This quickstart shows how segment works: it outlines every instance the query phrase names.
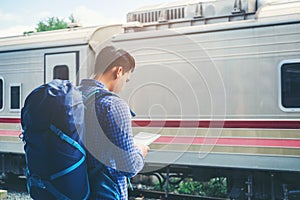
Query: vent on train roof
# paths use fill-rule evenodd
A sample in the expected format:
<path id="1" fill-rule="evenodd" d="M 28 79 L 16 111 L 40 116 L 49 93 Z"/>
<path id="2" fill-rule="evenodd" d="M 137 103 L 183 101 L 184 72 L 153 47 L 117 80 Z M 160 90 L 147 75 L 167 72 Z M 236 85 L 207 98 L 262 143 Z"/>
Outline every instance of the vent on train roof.
<path id="1" fill-rule="evenodd" d="M 153 11 L 149 11 L 134 13 L 128 13 L 127 20 L 127 22 L 138 21 L 142 23 L 145 23 L 158 22 L 170 20 L 181 19 L 185 18 L 185 9 L 184 7 L 180 7 L 178 8 L 169 8 Z"/>
<path id="2" fill-rule="evenodd" d="M 127 18 L 127 22 L 132 22 L 136 21 L 145 24 L 149 24 L 153 23 L 170 21 L 171 22 L 181 21 L 185 19 L 201 18 L 226 16 L 234 14 L 249 13 L 255 12 L 257 8 L 257 1 L 264 1 L 262 0 L 185 0 L 172 3 L 167 3 L 151 6 L 147 6 L 133 11 L 128 13 Z"/>

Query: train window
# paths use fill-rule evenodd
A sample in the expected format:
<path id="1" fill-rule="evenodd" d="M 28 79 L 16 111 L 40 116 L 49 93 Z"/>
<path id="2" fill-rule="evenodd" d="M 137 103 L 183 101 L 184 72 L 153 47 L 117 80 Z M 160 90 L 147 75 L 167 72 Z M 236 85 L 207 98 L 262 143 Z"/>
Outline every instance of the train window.
<path id="1" fill-rule="evenodd" d="M 279 89 L 280 89 L 279 95 L 280 95 L 279 101 L 280 106 L 283 111 L 292 112 L 300 112 L 300 89 L 299 91 L 300 85 L 300 60 L 296 60 L 298 61 L 290 61 L 282 62 L 280 66 L 280 85 Z"/>
<path id="2" fill-rule="evenodd" d="M 12 84 L 14 85 L 10 85 L 10 111 L 20 111 L 21 107 L 21 84 Z"/>
<path id="3" fill-rule="evenodd" d="M 4 83 L 2 78 L 0 78 L 0 110 L 2 110 L 4 105 L 4 102 L 3 104 L 4 100 Z"/>
<path id="4" fill-rule="evenodd" d="M 53 70 L 53 79 L 69 80 L 69 69 L 67 65 L 58 65 L 54 67 Z"/>

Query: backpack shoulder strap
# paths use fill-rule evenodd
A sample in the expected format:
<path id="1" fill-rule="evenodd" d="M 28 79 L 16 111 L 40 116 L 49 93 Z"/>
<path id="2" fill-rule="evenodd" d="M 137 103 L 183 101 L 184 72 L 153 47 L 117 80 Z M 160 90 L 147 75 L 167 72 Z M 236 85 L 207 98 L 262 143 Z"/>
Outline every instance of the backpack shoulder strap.
<path id="1" fill-rule="evenodd" d="M 96 99 L 106 96 L 114 96 L 120 98 L 118 95 L 112 92 L 106 91 L 100 94 L 101 95 L 97 95 L 98 94 L 102 91 L 99 89 L 97 89 L 95 90 L 86 96 L 83 95 L 83 101 L 85 106 L 89 104 L 90 103 L 91 103 L 89 99 L 95 95 L 96 95 L 98 96 L 95 96 Z M 131 108 L 129 109 L 130 111 L 130 113 L 132 117 L 135 117 L 136 115 L 134 111 L 133 112 Z"/>
<path id="2" fill-rule="evenodd" d="M 84 162 L 86 157 L 86 153 L 83 147 L 77 142 L 64 133 L 59 129 L 52 124 L 50 126 L 50 130 L 53 132 L 64 141 L 80 151 L 82 154 L 83 155 L 81 159 L 77 162 L 71 166 L 56 173 L 51 175 L 50 178 L 50 180 L 53 180 L 58 178 L 68 173 L 69 173 L 77 168 Z"/>
<path id="3" fill-rule="evenodd" d="M 90 102 L 91 97 L 95 96 L 95 99 L 97 99 L 107 96 L 114 96 L 120 98 L 117 94 L 113 93 L 114 92 L 107 91 L 100 93 L 100 92 L 105 90 L 97 89 L 93 91 L 92 92 L 85 96 L 84 94 L 83 97 L 83 101 L 85 105 L 87 105 L 92 102 Z"/>

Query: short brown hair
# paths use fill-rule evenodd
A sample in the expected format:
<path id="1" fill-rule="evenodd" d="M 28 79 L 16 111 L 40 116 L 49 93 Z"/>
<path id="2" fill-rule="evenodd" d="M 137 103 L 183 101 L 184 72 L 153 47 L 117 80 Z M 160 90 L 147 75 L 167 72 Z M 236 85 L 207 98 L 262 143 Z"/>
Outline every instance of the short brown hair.
<path id="1" fill-rule="evenodd" d="M 135 67 L 135 59 L 127 52 L 122 49 L 116 49 L 116 48 L 112 46 L 108 46 L 104 48 L 96 56 L 94 73 L 95 75 L 104 73 L 112 69 L 113 67 L 118 66 L 122 66 L 124 70 L 124 74 L 125 73 L 129 71 L 133 71 Z"/>

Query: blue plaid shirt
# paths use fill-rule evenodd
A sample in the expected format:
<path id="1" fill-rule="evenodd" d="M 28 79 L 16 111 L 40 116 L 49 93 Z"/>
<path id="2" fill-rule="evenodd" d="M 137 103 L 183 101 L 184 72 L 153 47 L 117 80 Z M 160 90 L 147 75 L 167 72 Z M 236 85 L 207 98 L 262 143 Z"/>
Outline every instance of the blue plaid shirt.
<path id="1" fill-rule="evenodd" d="M 99 93 L 90 98 L 88 102 L 93 104 L 87 104 L 93 106 L 87 106 L 87 110 L 85 118 L 86 122 L 86 147 L 90 154 L 88 157 L 88 166 L 91 168 L 99 166 L 99 162 L 104 164 L 112 178 L 118 186 L 121 194 L 121 199 L 124 200 L 128 199 L 127 186 L 127 178 L 133 177 L 135 175 L 144 167 L 144 159 L 140 150 L 134 147 L 131 123 L 131 117 L 130 110 L 126 102 L 117 96 L 115 95 L 108 95 L 100 96 L 109 93 L 104 84 L 95 80 L 90 79 L 86 79 L 81 82 L 80 89 L 85 97 L 99 89 Z"/>

